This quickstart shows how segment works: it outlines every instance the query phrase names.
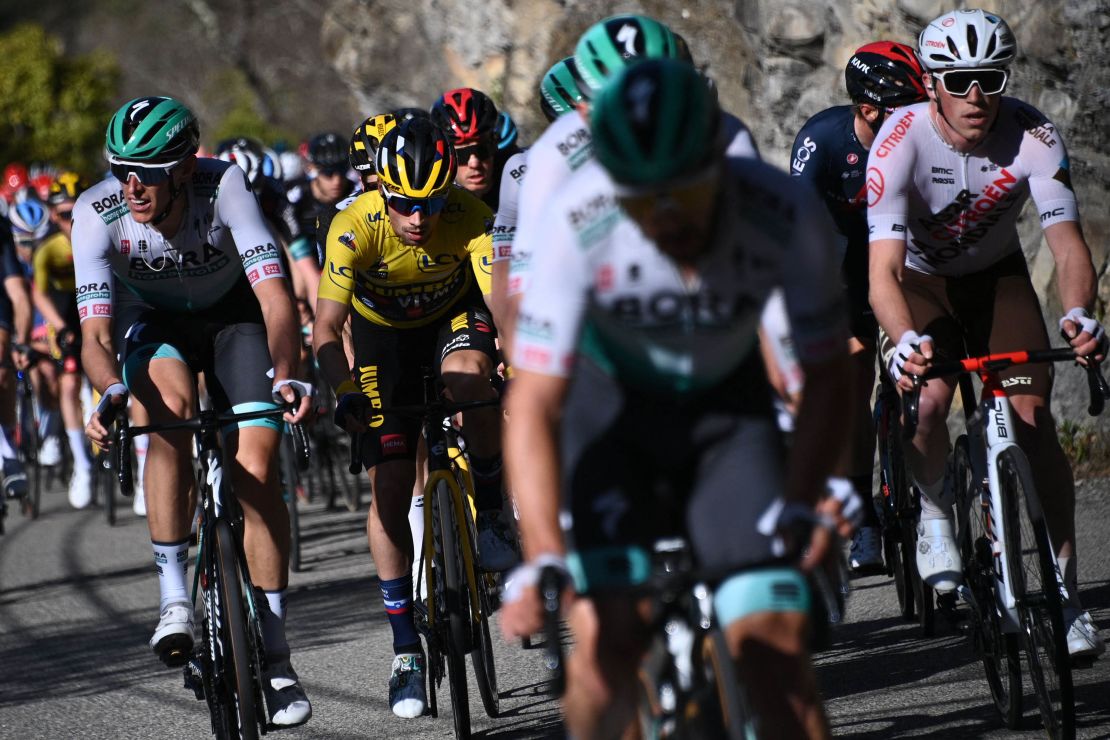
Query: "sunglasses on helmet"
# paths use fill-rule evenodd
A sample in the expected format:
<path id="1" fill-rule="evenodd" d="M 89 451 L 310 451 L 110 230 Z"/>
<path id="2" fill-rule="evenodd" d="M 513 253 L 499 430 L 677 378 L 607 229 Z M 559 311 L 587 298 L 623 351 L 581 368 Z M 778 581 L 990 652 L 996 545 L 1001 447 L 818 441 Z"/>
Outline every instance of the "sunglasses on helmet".
<path id="1" fill-rule="evenodd" d="M 1008 72 L 1003 69 L 961 69 L 957 70 L 938 71 L 932 73 L 942 84 L 948 93 L 957 97 L 964 97 L 968 95 L 973 84 L 977 85 L 982 95 L 992 95 L 1001 93 L 1005 90 L 1008 79 Z"/>
<path id="2" fill-rule="evenodd" d="M 114 162 L 110 164 L 110 170 L 112 175 L 123 184 L 127 183 L 131 177 L 136 177 L 142 185 L 153 186 L 161 184 L 169 179 L 173 170 L 181 161 L 155 166 L 146 166 L 130 163 L 120 163 Z"/>
<path id="3" fill-rule="evenodd" d="M 391 192 L 384 186 L 381 190 L 388 206 L 402 216 L 410 216 L 418 210 L 427 216 L 436 215 L 444 209 L 448 199 L 447 195 L 424 198 L 412 198 Z"/>

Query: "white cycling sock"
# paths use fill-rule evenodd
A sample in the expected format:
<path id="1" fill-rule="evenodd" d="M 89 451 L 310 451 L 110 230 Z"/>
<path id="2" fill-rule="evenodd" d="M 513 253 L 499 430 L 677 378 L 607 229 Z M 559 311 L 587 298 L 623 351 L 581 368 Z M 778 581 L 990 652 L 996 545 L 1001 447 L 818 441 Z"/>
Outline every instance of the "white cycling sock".
<path id="1" fill-rule="evenodd" d="M 67 429 L 66 432 L 73 461 L 74 468 L 78 470 L 89 470 L 91 466 L 88 450 L 85 444 L 85 436 L 83 430 L 79 429 Z"/>
<path id="2" fill-rule="evenodd" d="M 165 609 L 169 604 L 176 602 L 190 602 L 187 582 L 189 540 L 187 538 L 179 542 L 173 543 L 161 543 L 152 541 L 155 562 L 159 577 L 159 583 L 161 596 L 160 603 L 160 611 Z"/>
<path id="3" fill-rule="evenodd" d="M 261 624 L 265 648 L 269 655 L 288 655 L 290 651 L 286 638 L 285 631 L 286 591 L 282 589 L 277 591 L 263 591 L 268 608 L 260 609 Z"/>
<path id="4" fill-rule="evenodd" d="M 50 436 L 58 434 L 59 427 L 61 427 L 59 411 L 47 409 L 42 411 L 40 415 L 39 426 L 40 437 L 44 439 Z"/>
<path id="5" fill-rule="evenodd" d="M 421 547 L 424 531 L 424 495 L 420 494 L 412 497 L 408 518 L 414 550 L 414 561 L 419 561 L 419 548 Z"/>
<path id="6" fill-rule="evenodd" d="M 3 427 L 0 431 L 3 431 L 0 435 L 0 457 L 7 458 L 17 458 L 18 454 L 14 448 L 12 443 L 14 431 L 14 427 Z"/>
<path id="7" fill-rule="evenodd" d="M 1061 556 L 1057 558 L 1059 567 L 1063 578 L 1063 582 L 1068 591 L 1068 603 L 1064 606 L 1070 606 L 1077 609 L 1082 610 L 1078 589 L 1077 564 L 1077 556 L 1065 557 Z"/>
<path id="8" fill-rule="evenodd" d="M 945 481 L 944 477 L 931 484 L 923 484 L 914 477 L 913 482 L 920 492 L 921 516 L 922 520 L 946 519 L 951 517 L 951 502 L 944 501 L 944 495 Z"/>

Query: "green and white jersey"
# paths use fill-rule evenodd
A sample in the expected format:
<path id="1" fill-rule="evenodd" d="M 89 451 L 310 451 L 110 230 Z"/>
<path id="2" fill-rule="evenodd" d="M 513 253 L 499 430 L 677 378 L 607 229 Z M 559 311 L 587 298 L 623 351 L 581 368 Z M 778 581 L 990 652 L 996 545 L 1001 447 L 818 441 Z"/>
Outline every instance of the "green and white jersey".
<path id="1" fill-rule="evenodd" d="M 802 361 L 819 361 L 843 350 L 847 327 L 839 281 L 828 279 L 838 268 L 831 221 L 815 195 L 775 168 L 752 158 L 732 157 L 726 160 L 716 221 L 708 250 L 699 258 L 694 275 L 684 278 L 676 263 L 656 247 L 617 205 L 608 173 L 596 162 L 586 164 L 561 187 L 538 226 L 545 243 L 534 255 L 530 283 L 524 295 L 513 346 L 513 368 L 554 376 L 568 377 L 579 353 L 589 356 L 627 386 L 651 392 L 694 392 L 715 386 L 745 362 L 756 345 L 761 312 L 773 288 L 782 287 L 797 354 Z"/>

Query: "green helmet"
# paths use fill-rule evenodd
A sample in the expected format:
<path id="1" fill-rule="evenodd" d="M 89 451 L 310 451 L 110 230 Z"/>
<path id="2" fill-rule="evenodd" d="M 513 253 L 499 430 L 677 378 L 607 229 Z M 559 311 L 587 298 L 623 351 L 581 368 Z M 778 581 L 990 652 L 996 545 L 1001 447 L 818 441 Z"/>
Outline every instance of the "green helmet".
<path id="1" fill-rule="evenodd" d="M 591 116 L 591 131 L 595 156 L 617 183 L 628 186 L 649 187 L 675 181 L 704 170 L 721 150 L 719 138 L 720 109 L 705 77 L 688 63 L 670 59 L 654 59 L 630 66 L 605 85 L 593 102 Z"/>
<path id="2" fill-rule="evenodd" d="M 683 52 L 675 35 L 668 27 L 649 17 L 635 14 L 625 14 L 611 17 L 601 21 L 592 26 L 581 36 L 576 47 L 574 59 L 584 84 L 582 91 L 587 98 L 591 98 L 604 84 L 607 79 L 629 64 L 629 59 L 678 58 Z"/>
<path id="3" fill-rule="evenodd" d="M 541 109 L 548 121 L 552 121 L 556 118 L 575 109 L 578 103 L 585 99 L 582 92 L 584 84 L 575 64 L 574 57 L 566 57 L 553 65 L 544 76 L 540 84 L 541 100 Z"/>
<path id="4" fill-rule="evenodd" d="M 111 163 L 125 162 L 159 164 L 176 162 L 196 152 L 199 144 L 199 128 L 195 117 L 189 109 L 174 98 L 154 96 L 134 99 L 121 107 L 110 120 L 106 133 L 106 155 Z"/>

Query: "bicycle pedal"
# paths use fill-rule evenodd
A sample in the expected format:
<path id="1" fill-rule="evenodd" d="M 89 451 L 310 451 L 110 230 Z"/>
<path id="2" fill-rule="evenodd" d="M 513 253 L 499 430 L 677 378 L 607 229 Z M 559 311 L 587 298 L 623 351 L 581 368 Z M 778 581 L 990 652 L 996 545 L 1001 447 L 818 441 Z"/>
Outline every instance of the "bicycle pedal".
<path id="1" fill-rule="evenodd" d="M 199 657 L 194 654 L 186 663 L 183 669 L 184 679 L 184 687 L 193 690 L 195 697 L 198 701 L 204 699 L 203 678 L 201 666 Z"/>

